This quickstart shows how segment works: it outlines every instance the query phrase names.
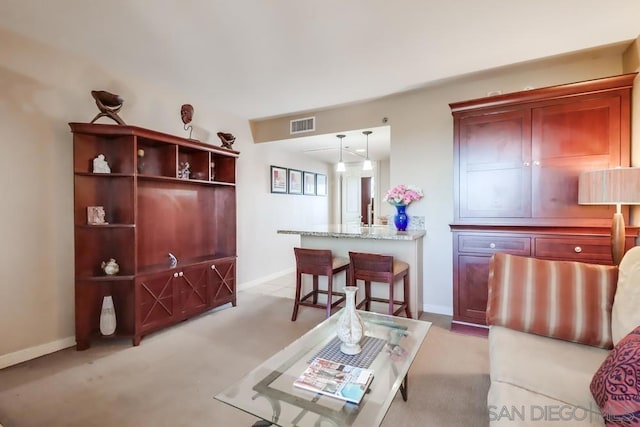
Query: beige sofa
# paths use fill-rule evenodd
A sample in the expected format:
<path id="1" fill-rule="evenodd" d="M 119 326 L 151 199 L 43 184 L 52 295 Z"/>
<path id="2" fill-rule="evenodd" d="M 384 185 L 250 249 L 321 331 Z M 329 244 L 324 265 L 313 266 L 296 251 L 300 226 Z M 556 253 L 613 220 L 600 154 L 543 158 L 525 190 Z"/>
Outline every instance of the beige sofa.
<path id="1" fill-rule="evenodd" d="M 487 321 L 490 326 L 489 345 L 491 386 L 488 394 L 489 426 L 605 426 L 604 420 L 590 390 L 591 379 L 610 352 L 610 348 L 640 323 L 640 286 L 632 287 L 632 283 L 640 283 L 640 247 L 635 247 L 626 254 L 618 269 L 610 266 L 608 270 L 581 263 L 534 260 L 497 253 L 492 260 L 489 278 L 489 300 L 487 310 Z M 555 318 L 572 309 L 569 294 L 559 294 L 557 290 L 568 286 L 566 273 L 556 274 L 556 267 L 575 273 L 571 282 L 580 281 L 581 288 L 572 295 L 594 294 L 595 290 L 610 286 L 609 294 L 603 290 L 597 305 L 592 301 L 588 304 L 589 308 L 573 317 Z M 592 288 L 582 287 L 582 282 L 600 273 Z M 592 323 L 599 315 L 598 327 L 588 332 L 589 324 L 581 331 L 582 323 Z M 554 271 L 557 277 L 550 279 L 548 273 L 539 273 L 540 270 Z M 545 304 L 556 305 L 555 312 L 546 308 Z M 594 337 L 602 329 L 605 337 Z M 587 341 L 587 344 L 571 341 Z M 549 281 L 558 282 L 549 286 Z"/>

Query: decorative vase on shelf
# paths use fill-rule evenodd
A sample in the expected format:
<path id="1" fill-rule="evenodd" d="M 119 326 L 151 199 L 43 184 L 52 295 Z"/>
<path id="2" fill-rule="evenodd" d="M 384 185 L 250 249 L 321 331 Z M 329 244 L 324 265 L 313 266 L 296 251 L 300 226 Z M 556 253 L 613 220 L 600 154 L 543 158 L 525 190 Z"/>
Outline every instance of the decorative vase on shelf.
<path id="1" fill-rule="evenodd" d="M 119 266 L 115 260 L 114 258 L 110 258 L 109 261 L 104 261 L 101 263 L 101 267 L 107 276 L 108 275 L 114 275 L 118 273 L 119 271 Z"/>
<path id="2" fill-rule="evenodd" d="M 360 345 L 360 342 L 364 335 L 365 329 L 364 324 L 359 314 L 357 313 L 355 305 L 355 295 L 358 288 L 354 286 L 348 286 L 344 288 L 346 299 L 346 304 L 343 312 L 337 322 L 337 336 L 342 342 L 340 349 L 342 353 L 349 355 L 354 355 L 360 353 L 362 349 Z"/>
<path id="3" fill-rule="evenodd" d="M 396 205 L 397 212 L 394 218 L 394 222 L 396 227 L 398 231 L 406 231 L 408 225 L 409 219 L 406 213 L 406 205 Z"/>
<path id="4" fill-rule="evenodd" d="M 116 319 L 114 306 L 112 296 L 104 296 L 102 306 L 100 317 L 100 331 L 102 335 L 106 336 L 113 335 L 116 329 Z"/>

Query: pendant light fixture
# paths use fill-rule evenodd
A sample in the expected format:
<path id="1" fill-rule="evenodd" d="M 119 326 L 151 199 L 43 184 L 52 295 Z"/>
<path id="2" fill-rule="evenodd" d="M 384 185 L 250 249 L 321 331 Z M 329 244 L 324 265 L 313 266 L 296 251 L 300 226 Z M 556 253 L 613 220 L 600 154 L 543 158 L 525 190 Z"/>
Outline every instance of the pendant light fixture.
<path id="1" fill-rule="evenodd" d="M 369 158 L 369 144 L 368 140 L 369 136 L 372 132 L 373 131 L 363 131 L 362 133 L 367 136 L 366 137 L 366 158 L 363 164 L 363 166 L 362 170 L 372 170 L 372 163 L 370 159 Z"/>
<path id="2" fill-rule="evenodd" d="M 342 154 L 342 141 L 345 136 L 346 135 L 340 134 L 335 136 L 340 139 L 340 157 L 338 165 L 337 163 L 336 171 L 339 172 L 345 172 L 346 169 L 345 164 L 343 161 Z"/>

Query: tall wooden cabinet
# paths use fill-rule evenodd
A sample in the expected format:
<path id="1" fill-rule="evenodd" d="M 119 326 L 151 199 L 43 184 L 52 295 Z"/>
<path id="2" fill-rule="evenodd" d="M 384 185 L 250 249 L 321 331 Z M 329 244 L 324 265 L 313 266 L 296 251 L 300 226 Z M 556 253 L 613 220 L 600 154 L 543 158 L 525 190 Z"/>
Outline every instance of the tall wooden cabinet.
<path id="1" fill-rule="evenodd" d="M 74 144 L 75 303 L 77 350 L 89 348 L 92 339 L 100 337 L 99 323 L 103 297 L 112 296 L 117 324 L 115 335 L 130 337 L 136 346 L 144 335 L 226 303 L 236 304 L 235 274 L 236 252 L 236 163 L 238 152 L 138 127 L 100 124 L 70 123 Z M 92 224 L 88 222 L 87 207 L 104 207 L 106 224 Z M 93 159 L 103 154 L 110 168 L 110 173 L 93 173 Z M 106 275 L 100 264 L 114 257 L 119 266 L 117 275 Z M 181 175 L 180 171 L 188 162 L 190 174 Z M 169 252 L 177 258 L 177 264 L 171 265 Z"/>
<path id="2" fill-rule="evenodd" d="M 497 96 L 450 104 L 454 120 L 454 221 L 451 225 L 453 235 L 454 327 L 463 324 L 484 325 L 487 296 L 488 261 L 493 253 L 502 252 L 541 258 L 611 264 L 610 245 L 610 228 L 614 207 L 578 205 L 578 175 L 584 170 L 630 165 L 630 95 L 636 73 Z M 626 246 L 634 246 L 638 227 L 627 227 Z M 628 224 L 628 209 L 624 209 L 624 214 Z"/>

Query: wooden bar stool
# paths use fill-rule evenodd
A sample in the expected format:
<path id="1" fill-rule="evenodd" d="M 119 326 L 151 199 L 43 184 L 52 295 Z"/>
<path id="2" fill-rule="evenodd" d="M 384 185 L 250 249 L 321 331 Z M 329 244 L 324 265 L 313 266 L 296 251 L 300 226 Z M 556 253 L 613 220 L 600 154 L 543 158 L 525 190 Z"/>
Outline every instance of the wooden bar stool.
<path id="1" fill-rule="evenodd" d="M 343 271 L 348 275 L 349 262 L 349 258 L 339 257 L 334 257 L 330 250 L 294 248 L 296 263 L 296 292 L 293 312 L 291 321 L 296 321 L 299 305 L 326 309 L 326 318 L 330 317 L 332 309 L 345 300 L 345 296 L 344 292 L 333 292 L 333 276 Z M 313 290 L 302 297 L 302 274 L 313 275 Z M 327 276 L 327 290 L 320 290 L 318 285 L 319 283 L 319 276 Z M 322 304 L 318 303 L 318 294 L 327 294 L 327 304 Z M 332 298 L 339 297 L 334 301 Z M 312 301 L 307 301 L 310 297 Z"/>
<path id="2" fill-rule="evenodd" d="M 409 306 L 409 265 L 405 262 L 394 260 L 393 256 L 366 253 L 353 252 L 349 252 L 350 264 L 350 283 L 357 287 L 357 280 L 364 280 L 365 288 L 365 296 L 363 300 L 357 304 L 357 309 L 365 304 L 365 310 L 370 311 L 371 301 L 384 303 L 388 304 L 388 314 L 392 315 L 396 315 L 404 310 L 407 318 L 412 318 Z M 372 297 L 371 292 L 371 282 L 386 283 L 389 289 L 389 299 Z M 394 296 L 394 285 L 401 277 L 403 280 L 403 285 L 404 301 L 396 300 Z"/>

